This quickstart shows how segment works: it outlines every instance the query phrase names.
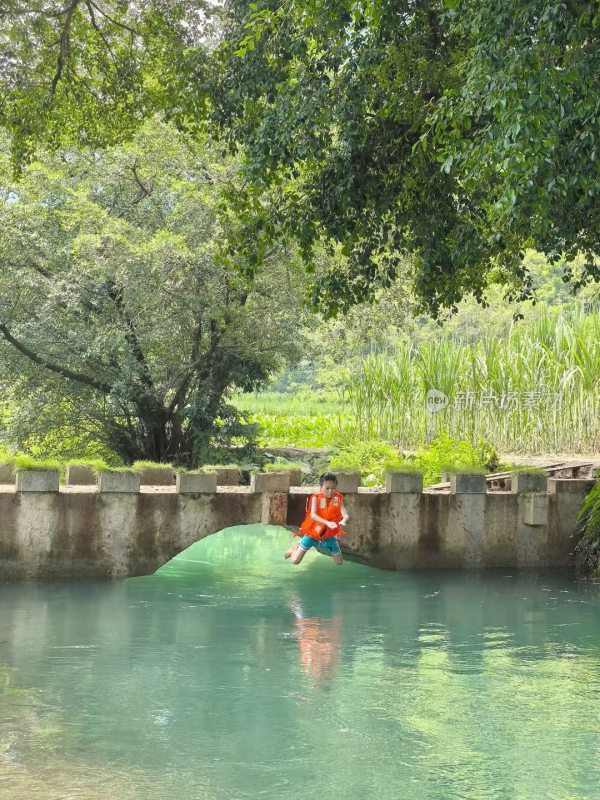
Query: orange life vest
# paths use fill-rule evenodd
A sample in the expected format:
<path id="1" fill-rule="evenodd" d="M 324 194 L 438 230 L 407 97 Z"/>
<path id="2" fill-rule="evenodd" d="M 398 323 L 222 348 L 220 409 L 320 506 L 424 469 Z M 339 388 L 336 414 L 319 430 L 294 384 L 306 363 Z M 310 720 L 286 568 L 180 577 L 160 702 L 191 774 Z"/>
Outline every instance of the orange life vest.
<path id="1" fill-rule="evenodd" d="M 331 498 L 327 498 L 325 494 L 321 492 L 317 492 L 307 500 L 306 509 L 306 515 L 296 535 L 301 536 L 305 534 L 315 539 L 325 539 L 334 536 L 344 535 L 345 531 L 340 527 L 339 523 L 343 516 L 342 509 L 343 497 L 340 493 L 336 492 L 332 494 Z M 322 523 L 314 521 L 311 517 L 311 507 L 313 498 L 316 498 L 316 514 L 323 519 L 337 523 L 336 528 L 331 529 Z"/>

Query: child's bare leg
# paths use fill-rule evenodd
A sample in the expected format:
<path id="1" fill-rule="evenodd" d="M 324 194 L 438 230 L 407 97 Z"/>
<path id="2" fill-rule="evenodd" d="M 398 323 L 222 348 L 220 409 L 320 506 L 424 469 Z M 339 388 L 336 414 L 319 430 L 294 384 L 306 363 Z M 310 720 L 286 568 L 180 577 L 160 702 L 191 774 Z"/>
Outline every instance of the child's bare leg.
<path id="1" fill-rule="evenodd" d="M 302 560 L 307 551 L 307 550 L 303 548 L 299 543 L 295 548 L 295 552 L 293 554 L 290 559 L 293 564 L 299 564 Z"/>
<path id="2" fill-rule="evenodd" d="M 332 554 L 332 555 L 335 565 L 342 565 L 343 561 L 343 557 L 341 552 L 340 552 Z"/>

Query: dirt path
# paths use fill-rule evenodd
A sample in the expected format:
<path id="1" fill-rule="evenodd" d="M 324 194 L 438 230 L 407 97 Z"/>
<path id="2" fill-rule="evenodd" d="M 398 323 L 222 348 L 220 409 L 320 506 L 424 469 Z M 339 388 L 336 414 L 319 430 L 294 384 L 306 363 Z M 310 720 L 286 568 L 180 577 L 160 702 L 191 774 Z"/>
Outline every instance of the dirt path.
<path id="1" fill-rule="evenodd" d="M 526 465 L 540 467 L 545 467 L 564 463 L 566 465 L 580 463 L 590 464 L 600 467 L 600 453 L 592 454 L 550 454 L 528 455 L 505 453 L 499 457 L 501 463 L 511 463 L 517 465 Z"/>

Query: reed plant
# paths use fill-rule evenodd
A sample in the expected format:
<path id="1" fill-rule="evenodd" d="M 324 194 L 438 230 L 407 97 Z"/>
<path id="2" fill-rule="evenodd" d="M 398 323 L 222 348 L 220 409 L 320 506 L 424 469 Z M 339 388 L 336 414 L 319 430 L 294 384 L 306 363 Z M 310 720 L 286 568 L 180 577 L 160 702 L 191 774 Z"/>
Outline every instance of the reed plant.
<path id="1" fill-rule="evenodd" d="M 456 339 L 427 343 L 418 348 L 403 344 L 396 353 L 368 356 L 345 386 L 344 399 L 357 434 L 366 438 L 381 438 L 410 450 L 446 432 L 451 436 L 475 442 L 482 437 L 500 452 L 594 452 L 600 449 L 600 311 L 585 314 L 580 308 L 567 314 L 547 308 L 531 321 L 516 324 L 505 339 L 484 339 L 470 344 Z M 448 403 L 440 410 L 427 410 L 427 394 L 432 390 L 443 393 Z"/>

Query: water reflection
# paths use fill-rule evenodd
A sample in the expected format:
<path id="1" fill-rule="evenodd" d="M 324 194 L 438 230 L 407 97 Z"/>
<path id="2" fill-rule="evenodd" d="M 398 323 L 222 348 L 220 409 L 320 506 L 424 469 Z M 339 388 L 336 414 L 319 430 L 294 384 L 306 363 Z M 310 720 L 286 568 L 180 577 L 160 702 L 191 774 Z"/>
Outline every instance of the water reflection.
<path id="1" fill-rule="evenodd" d="M 135 800 L 262 797 L 269 798 L 327 797 L 348 800 L 374 796 L 386 800 L 403 796 L 425 800 L 585 799 L 600 796 L 600 771 L 589 755 L 600 748 L 597 709 L 600 686 L 600 603 L 596 594 L 564 575 L 423 573 L 386 573 L 347 563 L 339 569 L 318 555 L 294 569 L 280 558 L 288 534 L 260 527 L 217 535 L 188 551 L 154 576 L 115 584 L 50 584 L 0 587 L 0 800 L 121 798 Z"/>
<path id="2" fill-rule="evenodd" d="M 301 668 L 302 672 L 313 679 L 316 684 L 322 679 L 330 679 L 334 677 L 337 671 L 341 647 L 342 631 L 342 619 L 340 615 L 329 617 L 311 617 L 307 616 L 297 595 L 291 605 L 291 611 L 294 616 L 295 628 L 295 635 L 298 642 Z"/>

